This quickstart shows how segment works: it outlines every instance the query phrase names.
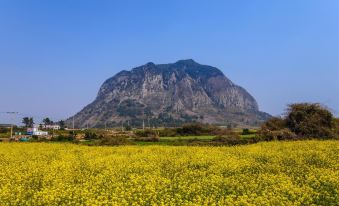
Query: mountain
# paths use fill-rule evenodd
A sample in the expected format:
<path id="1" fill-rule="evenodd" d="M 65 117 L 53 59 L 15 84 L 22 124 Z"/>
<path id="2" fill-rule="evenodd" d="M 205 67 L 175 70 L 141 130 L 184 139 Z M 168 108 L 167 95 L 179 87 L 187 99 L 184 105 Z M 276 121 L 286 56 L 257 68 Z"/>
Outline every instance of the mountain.
<path id="1" fill-rule="evenodd" d="M 224 125 L 234 124 L 240 126 L 250 126 L 257 125 L 271 116 L 266 113 L 259 111 L 258 105 L 255 99 L 243 88 L 235 84 L 230 80 L 218 69 L 214 67 L 200 64 L 190 59 L 188 60 L 181 60 L 171 64 L 160 64 L 148 63 L 142 66 L 134 68 L 130 71 L 122 71 L 105 81 L 101 87 L 95 100 L 74 116 L 67 120 L 68 125 L 72 125 L 73 119 L 76 127 L 87 127 L 119 126 L 129 124 L 132 126 L 139 127 L 145 122 L 145 126 L 172 126 L 179 125 L 186 122 L 197 122 L 212 123 Z"/>

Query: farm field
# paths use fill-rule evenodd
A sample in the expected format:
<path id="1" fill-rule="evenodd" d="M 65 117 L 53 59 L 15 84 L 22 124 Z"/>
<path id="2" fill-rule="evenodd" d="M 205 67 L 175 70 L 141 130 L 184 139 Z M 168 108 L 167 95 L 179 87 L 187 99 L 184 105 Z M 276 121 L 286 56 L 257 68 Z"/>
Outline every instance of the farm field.
<path id="1" fill-rule="evenodd" d="M 171 146 L 174 145 L 174 146 L 179 144 L 180 146 L 180 142 L 183 143 L 181 146 L 188 143 L 186 141 L 195 140 L 207 142 L 211 141 L 216 136 L 207 135 L 205 136 L 185 136 L 167 137 L 161 137 L 160 136 L 159 141 L 152 142 L 138 141 L 134 141 L 135 144 L 144 146 L 145 145 L 163 145 L 163 146 L 167 145 Z"/>
<path id="2" fill-rule="evenodd" d="M 94 147 L 63 143 L 0 143 L 0 205 L 177 205 L 330 205 L 336 205 L 339 201 L 339 141 L 296 141 L 294 142 L 265 142 L 244 146 L 228 147 L 146 146 Z"/>
<path id="3" fill-rule="evenodd" d="M 204 135 L 200 136 L 184 136 L 166 137 L 161 137 L 160 136 L 159 141 L 152 142 L 138 141 L 134 141 L 135 144 L 138 145 L 178 145 L 176 146 L 181 145 L 187 144 L 187 141 L 195 141 L 210 142 L 217 136 L 207 135 Z M 255 136 L 255 134 L 250 134 L 248 135 L 240 135 L 241 138 L 246 139 L 254 138 Z M 185 144 L 180 144 L 180 142 L 181 141 Z"/>

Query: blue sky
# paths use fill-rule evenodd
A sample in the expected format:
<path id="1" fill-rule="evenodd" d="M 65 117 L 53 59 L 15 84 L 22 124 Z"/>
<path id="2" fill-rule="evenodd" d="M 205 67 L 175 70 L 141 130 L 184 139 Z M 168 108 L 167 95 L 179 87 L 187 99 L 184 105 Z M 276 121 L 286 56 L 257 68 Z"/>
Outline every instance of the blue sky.
<path id="1" fill-rule="evenodd" d="M 339 0 L 297 0 L 275 1 L 267 0 L 179 1 L 103 1 L 77 1 L 49 0 L 32 1 L 0 0 L 0 111 L 18 111 L 38 118 L 48 116 L 55 120 L 69 117 L 80 110 L 94 99 L 100 86 L 105 80 L 121 70 L 135 67 L 151 61 L 155 63 L 170 63 L 178 60 L 191 58 L 200 63 L 214 66 L 222 70 L 231 80 L 247 89 L 257 100 L 261 109 L 274 115 L 283 113 L 287 103 L 304 101 L 324 103 L 339 116 Z M 0 122 L 6 121 L 7 116 L 0 113 Z"/>

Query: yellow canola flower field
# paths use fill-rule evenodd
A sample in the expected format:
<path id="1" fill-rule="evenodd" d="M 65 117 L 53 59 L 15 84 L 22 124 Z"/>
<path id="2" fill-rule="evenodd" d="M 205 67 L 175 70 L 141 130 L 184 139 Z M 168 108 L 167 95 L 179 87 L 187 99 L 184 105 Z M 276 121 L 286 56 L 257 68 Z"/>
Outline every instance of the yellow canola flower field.
<path id="1" fill-rule="evenodd" d="M 339 141 L 297 141 L 295 142 L 278 142 L 260 143 L 252 145 L 231 147 L 190 147 L 154 146 L 89 147 L 71 144 L 35 143 L 0 143 L 0 205 L 150 205 L 339 205 Z"/>

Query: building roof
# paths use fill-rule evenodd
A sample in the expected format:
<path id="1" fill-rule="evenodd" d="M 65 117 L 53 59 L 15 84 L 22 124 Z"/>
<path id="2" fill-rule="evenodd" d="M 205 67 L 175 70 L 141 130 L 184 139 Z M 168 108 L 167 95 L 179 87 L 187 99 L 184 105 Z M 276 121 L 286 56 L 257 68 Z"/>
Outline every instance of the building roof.
<path id="1" fill-rule="evenodd" d="M 11 124 L 0 124 L 0 127 L 11 127 L 13 125 Z M 15 126 L 14 124 L 13 126 Z"/>

